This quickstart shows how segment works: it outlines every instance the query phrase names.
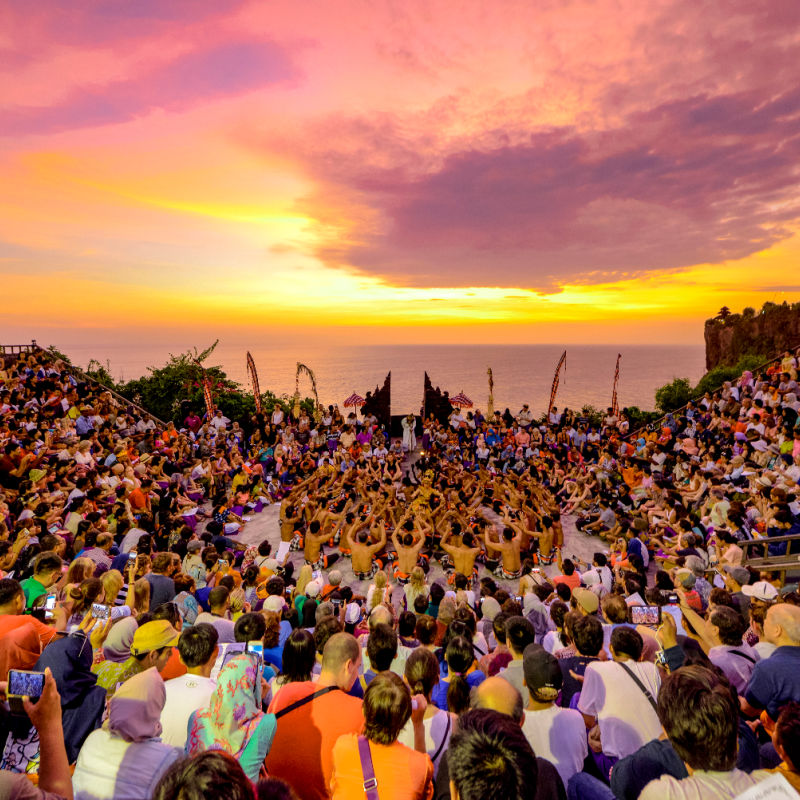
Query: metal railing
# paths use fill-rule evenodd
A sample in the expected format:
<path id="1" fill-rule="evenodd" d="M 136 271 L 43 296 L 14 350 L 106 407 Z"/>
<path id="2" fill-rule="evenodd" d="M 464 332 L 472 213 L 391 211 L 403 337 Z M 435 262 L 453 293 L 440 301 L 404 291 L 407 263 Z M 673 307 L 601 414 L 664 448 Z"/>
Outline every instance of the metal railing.
<path id="1" fill-rule="evenodd" d="M 113 389 L 95 379 L 79 368 L 69 362 L 65 361 L 61 355 L 48 348 L 37 347 L 37 349 L 50 357 L 63 362 L 68 370 L 82 379 L 91 383 L 101 390 L 109 393 L 122 404 L 125 406 L 130 406 L 136 409 L 142 414 L 151 419 L 162 429 L 166 428 L 166 423 L 146 409 L 129 399 L 124 397 Z"/>
<path id="2" fill-rule="evenodd" d="M 626 434 L 622 439 L 628 439 L 633 436 L 637 435 L 648 428 L 648 425 L 653 426 L 660 425 L 666 418 L 668 414 L 674 415 L 679 415 L 688 408 L 689 404 L 701 399 L 703 395 L 698 395 L 693 397 L 685 404 L 679 408 L 664 414 L 652 422 Z M 782 360 L 784 355 L 779 355 L 753 368 L 751 371 L 755 374 Z M 786 348 L 791 352 L 794 352 L 795 356 L 800 352 L 800 345 L 796 345 L 790 348 Z M 707 391 L 715 392 L 727 381 L 723 380 L 719 385 Z"/>
<path id="3" fill-rule="evenodd" d="M 33 353 L 41 349 L 34 338 L 30 344 L 6 345 L 0 344 L 0 355 L 16 355 L 24 353 Z"/>
<path id="4" fill-rule="evenodd" d="M 111 388 L 93 378 L 85 372 L 68 361 L 60 354 L 56 352 L 51 348 L 45 348 L 37 344 L 35 339 L 30 344 L 22 345 L 0 345 L 0 355 L 18 355 L 24 353 L 34 354 L 41 353 L 51 359 L 61 361 L 67 370 L 84 381 L 91 383 L 103 391 L 107 391 L 119 402 L 125 407 L 131 406 L 146 417 L 152 419 L 160 429 L 166 428 L 166 423 L 143 407 L 123 396 Z"/>

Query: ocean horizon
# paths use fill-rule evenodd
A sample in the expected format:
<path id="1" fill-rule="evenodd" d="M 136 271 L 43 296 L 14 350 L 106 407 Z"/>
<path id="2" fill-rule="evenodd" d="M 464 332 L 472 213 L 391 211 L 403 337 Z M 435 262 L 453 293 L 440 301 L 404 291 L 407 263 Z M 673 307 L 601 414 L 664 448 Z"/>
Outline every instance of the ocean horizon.
<path id="1" fill-rule="evenodd" d="M 567 350 L 566 370 L 562 371 L 556 405 L 578 409 L 587 403 L 601 409 L 611 404 L 614 370 L 617 354 L 622 353 L 618 391 L 620 407 L 633 406 L 653 411 L 655 390 L 677 377 L 688 377 L 694 384 L 705 372 L 705 353 L 703 345 L 555 345 L 549 344 L 473 345 L 441 344 L 311 345 L 307 343 L 271 345 L 253 343 L 249 348 L 257 367 L 261 391 L 269 390 L 280 396 L 294 394 L 297 361 L 308 366 L 315 374 L 320 401 L 325 404 L 341 404 L 353 392 L 363 395 L 382 383 L 390 370 L 392 374 L 392 413 L 419 413 L 423 392 L 424 374 L 427 370 L 433 384 L 453 395 L 463 391 L 477 408 L 486 409 L 488 397 L 488 367 L 493 369 L 495 409 L 516 411 L 527 402 L 536 415 L 546 411 L 555 367 L 563 351 Z M 186 351 L 186 344 L 165 342 L 161 344 L 73 343 L 66 341 L 52 343 L 82 369 L 93 359 L 108 367 L 115 380 L 129 380 L 146 374 L 149 367 L 162 367 L 170 355 Z M 246 391 L 252 389 L 246 374 L 246 346 L 221 340 L 206 362 L 206 366 L 221 366 L 230 378 L 240 383 Z M 300 377 L 300 391 L 303 396 L 312 395 L 308 378 Z"/>

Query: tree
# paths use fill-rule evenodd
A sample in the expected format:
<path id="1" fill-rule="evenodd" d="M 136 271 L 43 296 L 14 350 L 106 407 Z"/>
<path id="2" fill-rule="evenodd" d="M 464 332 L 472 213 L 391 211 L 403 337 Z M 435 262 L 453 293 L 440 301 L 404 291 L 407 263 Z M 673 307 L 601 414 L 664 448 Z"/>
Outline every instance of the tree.
<path id="1" fill-rule="evenodd" d="M 85 372 L 89 377 L 113 390 L 116 390 L 116 384 L 111 374 L 109 361 L 107 361 L 105 366 L 96 360 L 92 358 L 88 364 Z"/>
<path id="2" fill-rule="evenodd" d="M 730 316 L 732 312 L 730 310 L 728 306 L 723 306 L 720 310 L 715 318 L 724 321 Z"/>
<path id="3" fill-rule="evenodd" d="M 171 354 L 166 364 L 160 368 L 148 367 L 149 375 L 120 384 L 116 388 L 120 394 L 140 405 L 160 419 L 166 421 L 171 420 L 180 426 L 189 409 L 197 411 L 202 416 L 205 412 L 205 402 L 203 390 L 203 375 L 209 380 L 215 407 L 220 408 L 226 417 L 249 428 L 250 417 L 255 413 L 255 403 L 252 393 L 244 390 L 237 382 L 230 380 L 220 366 L 204 367 L 203 363 L 216 347 L 215 343 L 199 353 L 196 348 L 178 355 Z M 262 406 L 265 413 L 270 414 L 278 404 L 288 414 L 291 410 L 289 398 L 279 398 L 269 391 L 262 393 Z M 302 408 L 309 414 L 313 412 L 314 404 L 312 399 L 306 397 L 301 403 Z"/>
<path id="4" fill-rule="evenodd" d="M 633 431 L 643 427 L 655 421 L 659 416 L 658 412 L 650 411 L 644 411 L 636 406 L 630 406 L 623 409 L 623 413 L 627 416 L 630 426 L 630 430 Z"/>
<path id="5" fill-rule="evenodd" d="M 655 398 L 657 407 L 664 413 L 668 413 L 686 405 L 690 398 L 690 382 L 688 378 L 675 378 L 672 382 L 663 386 L 656 391 Z"/>

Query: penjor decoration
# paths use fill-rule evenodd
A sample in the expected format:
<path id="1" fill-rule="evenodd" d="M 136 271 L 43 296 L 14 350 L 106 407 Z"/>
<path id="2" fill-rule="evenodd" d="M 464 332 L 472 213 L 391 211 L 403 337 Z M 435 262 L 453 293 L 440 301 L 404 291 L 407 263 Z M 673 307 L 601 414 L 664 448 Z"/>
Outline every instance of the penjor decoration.
<path id="1" fill-rule="evenodd" d="M 621 354 L 617 354 L 616 364 L 613 385 L 611 407 L 613 416 L 618 417 L 619 412 L 618 393 L 618 385 L 620 370 L 620 364 Z"/>
<path id="2" fill-rule="evenodd" d="M 494 385 L 492 368 L 490 366 L 487 370 L 489 390 L 487 409 L 487 418 L 491 419 L 494 413 L 494 402 L 493 389 Z"/>
<path id="3" fill-rule="evenodd" d="M 214 403 L 211 388 L 211 383 L 200 361 L 196 359 L 192 359 L 201 372 L 201 380 L 206 410 L 207 420 L 211 420 L 213 418 L 215 411 Z"/>
<path id="4" fill-rule="evenodd" d="M 262 413 L 262 403 L 258 377 L 255 363 L 249 350 L 246 355 L 247 363 L 247 371 L 250 377 L 253 389 L 255 407 L 256 413 Z"/>
<path id="5" fill-rule="evenodd" d="M 293 400 L 293 416 L 298 420 L 301 412 L 300 399 L 299 382 L 301 374 L 305 374 L 310 380 L 312 391 L 315 401 L 314 420 L 318 423 L 322 417 L 321 408 L 318 395 L 315 376 L 311 369 L 304 364 L 297 362 L 296 375 L 296 383 L 295 392 Z"/>
<path id="6" fill-rule="evenodd" d="M 565 349 L 557 365 L 555 372 L 551 389 L 550 397 L 547 414 L 548 420 L 554 406 L 557 392 L 560 380 L 560 372 L 563 365 L 565 372 L 566 370 L 566 357 L 567 353 Z"/>

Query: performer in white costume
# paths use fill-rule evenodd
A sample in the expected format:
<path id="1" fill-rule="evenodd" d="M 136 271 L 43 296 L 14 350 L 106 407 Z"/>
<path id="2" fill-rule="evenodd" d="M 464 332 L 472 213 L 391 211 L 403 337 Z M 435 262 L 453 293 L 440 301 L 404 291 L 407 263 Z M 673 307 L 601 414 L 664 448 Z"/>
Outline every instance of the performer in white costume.
<path id="1" fill-rule="evenodd" d="M 409 413 L 402 421 L 401 425 L 403 429 L 402 446 L 404 452 L 410 452 L 416 449 L 416 440 L 415 433 L 416 419 L 413 413 Z"/>

